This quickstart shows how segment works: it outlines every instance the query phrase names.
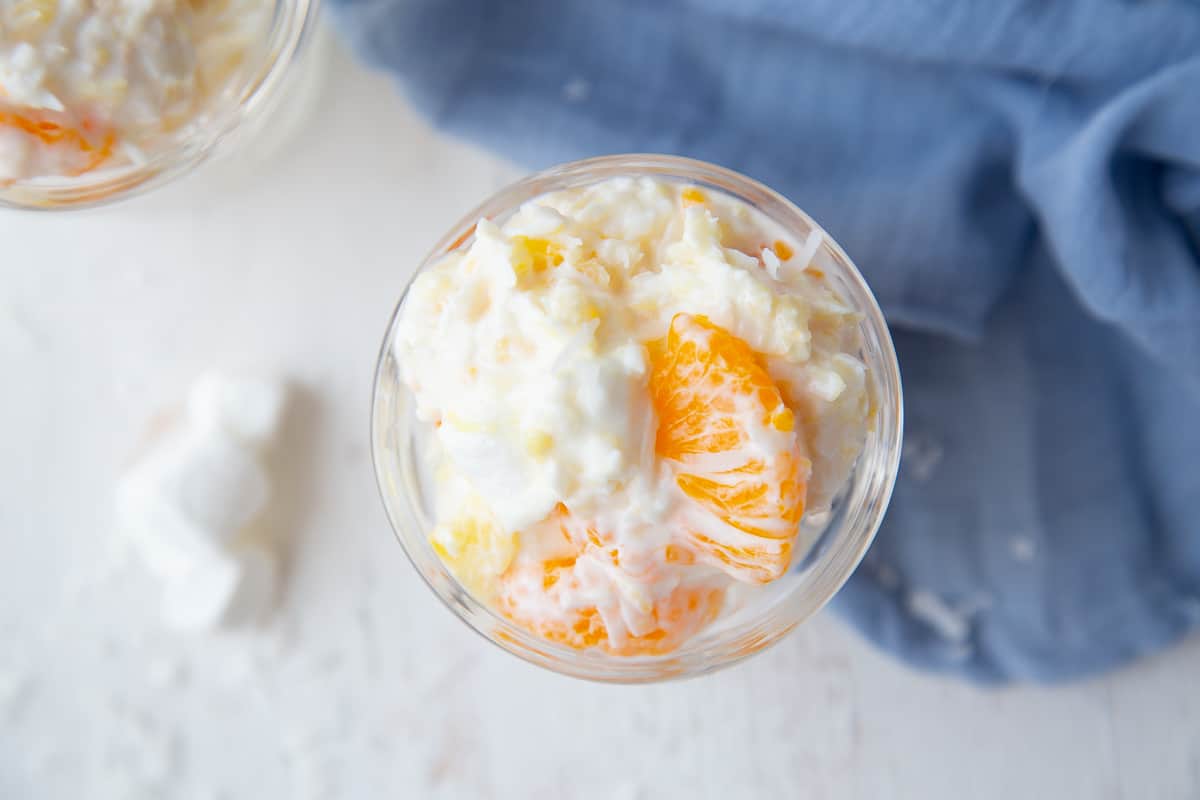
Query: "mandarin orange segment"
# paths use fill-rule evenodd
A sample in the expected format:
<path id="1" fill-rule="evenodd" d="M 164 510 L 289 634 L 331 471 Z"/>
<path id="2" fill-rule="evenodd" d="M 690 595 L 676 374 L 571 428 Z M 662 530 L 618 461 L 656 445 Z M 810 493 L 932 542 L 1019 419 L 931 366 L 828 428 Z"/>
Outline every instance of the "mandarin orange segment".
<path id="1" fill-rule="evenodd" d="M 664 550 L 664 559 L 667 563 L 683 565 L 687 566 L 695 563 L 695 556 L 693 552 L 688 549 L 675 544 L 668 544 Z"/>
<path id="2" fill-rule="evenodd" d="M 724 600 L 724 592 L 721 588 L 679 586 L 653 605 L 647 630 L 636 635 L 622 628 L 610 630 L 600 609 L 594 605 L 571 606 L 563 600 L 564 593 L 579 587 L 574 565 L 566 566 L 556 558 L 534 567 L 516 568 L 502 586 L 497 603 L 500 612 L 525 629 L 548 640 L 576 649 L 598 648 L 615 655 L 651 655 L 671 652 L 715 618 Z M 542 570 L 542 591 L 536 595 L 528 590 L 532 583 L 514 576 L 532 570 Z"/>
<path id="3" fill-rule="evenodd" d="M 62 116 L 30 110 L 13 110 L 0 107 L 0 126 L 13 128 L 49 147 L 62 149 L 70 154 L 70 166 L 66 174 L 73 176 L 81 175 L 98 167 L 112 155 L 115 139 L 111 131 L 99 132 L 95 124 L 86 119 L 78 128 L 56 117 Z"/>
<path id="4" fill-rule="evenodd" d="M 564 554 L 547 557 L 537 562 L 514 563 L 501 578 L 496 603 L 500 612 L 520 626 L 548 640 L 578 649 L 597 648 L 616 655 L 644 655 L 668 653 L 717 617 L 724 599 L 723 588 L 676 585 L 667 595 L 638 605 L 637 623 L 627 623 L 622 614 L 619 585 L 631 576 L 609 536 L 599 533 L 595 526 L 574 516 L 560 503 L 546 521 L 557 525 L 563 536 Z M 594 600 L 581 602 L 580 598 L 593 597 L 598 588 L 603 596 L 605 585 L 611 592 L 611 605 L 601 609 Z M 667 556 L 674 552 L 679 563 L 690 563 L 690 553 L 680 546 L 670 546 Z M 616 629 L 610 629 L 605 616 L 618 621 Z M 591 575 L 585 579 L 583 569 Z"/>
<path id="5" fill-rule="evenodd" d="M 574 567 L 576 562 L 577 558 L 573 556 L 558 558 L 548 559 L 542 563 L 543 574 L 542 583 L 543 588 L 549 590 L 558 582 L 565 572 Z"/>
<path id="6" fill-rule="evenodd" d="M 677 486 L 703 513 L 689 518 L 688 541 L 700 556 L 738 580 L 760 583 L 772 580 L 786 571 L 804 507 L 810 463 L 802 454 L 794 417 L 757 355 L 744 342 L 702 316 L 676 314 L 665 338 L 650 344 L 650 390 L 659 425 L 656 440 L 656 453 L 673 464 Z"/>
<path id="7" fill-rule="evenodd" d="M 465 230 L 446 248 L 445 253 L 449 253 L 455 251 L 464 244 L 475 233 L 476 225 L 473 224 Z"/>

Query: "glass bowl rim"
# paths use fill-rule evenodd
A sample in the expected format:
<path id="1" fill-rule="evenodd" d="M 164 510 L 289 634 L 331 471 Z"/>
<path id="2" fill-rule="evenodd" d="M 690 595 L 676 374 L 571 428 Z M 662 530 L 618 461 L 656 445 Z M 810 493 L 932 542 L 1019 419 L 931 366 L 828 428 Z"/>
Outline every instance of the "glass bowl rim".
<path id="1" fill-rule="evenodd" d="M 390 527 L 410 563 L 426 585 L 464 624 L 489 642 L 530 663 L 564 675 L 598 682 L 636 684 L 691 677 L 731 666 L 773 645 L 827 604 L 856 569 L 876 535 L 890 501 L 898 471 L 903 433 L 903 395 L 894 345 L 879 305 L 856 266 L 834 238 L 805 212 L 783 196 L 752 178 L 718 165 L 679 156 L 640 153 L 602 156 L 565 163 L 532 173 L 496 191 L 460 219 L 428 252 L 408 279 L 390 317 L 377 360 L 372 390 L 370 440 L 376 483 Z M 406 541 L 403 522 L 393 508 L 385 475 L 386 448 L 380 429 L 396 421 L 383 418 L 383 387 L 399 317 L 413 282 L 425 269 L 469 239 L 478 219 L 511 212 L 523 203 L 551 191 L 595 183 L 607 178 L 643 176 L 711 185 L 761 210 L 764 202 L 823 236 L 822 245 L 836 261 L 868 336 L 881 362 L 871 369 L 876 411 L 874 424 L 848 482 L 856 484 L 860 502 L 858 526 L 852 541 L 840 536 L 822 567 L 823 591 L 806 593 L 803 586 L 791 587 L 751 629 L 723 644 L 734 651 L 717 657 L 689 647 L 703 632 L 670 653 L 658 656 L 613 656 L 593 651 L 582 651 L 547 641 L 510 622 L 462 587 L 447 567 L 427 548 L 446 592 L 431 579 Z M 857 474 L 873 440 L 878 440 L 874 478 L 867 487 Z M 760 630 L 779 611 L 793 611 L 791 618 L 764 634 Z M 410 490 L 403 497 L 407 513 L 417 522 Z M 797 227 L 768 212 L 768 216 L 791 233 Z M 427 542 L 427 529 L 416 532 Z"/>

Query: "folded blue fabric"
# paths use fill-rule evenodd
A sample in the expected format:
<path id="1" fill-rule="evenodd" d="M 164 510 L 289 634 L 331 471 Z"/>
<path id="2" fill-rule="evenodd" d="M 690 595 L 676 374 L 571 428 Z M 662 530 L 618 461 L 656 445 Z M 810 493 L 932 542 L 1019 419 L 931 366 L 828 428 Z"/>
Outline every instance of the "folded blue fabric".
<path id="1" fill-rule="evenodd" d="M 870 555 L 834 604 L 869 638 L 914 664 L 985 680 L 1060 680 L 1106 669 L 1175 641 L 1200 621 L 1200 259 L 1200 5 L 1186 0 L 995 0 L 985 3 L 848 0 L 672 0 L 648 4 L 630 0 L 331 0 L 342 28 L 363 58 L 395 74 L 414 101 L 436 124 L 534 167 L 607 152 L 650 151 L 683 154 L 731 166 L 780 190 L 826 226 L 863 269 L 893 327 L 908 397 L 906 453 L 892 508 Z"/>

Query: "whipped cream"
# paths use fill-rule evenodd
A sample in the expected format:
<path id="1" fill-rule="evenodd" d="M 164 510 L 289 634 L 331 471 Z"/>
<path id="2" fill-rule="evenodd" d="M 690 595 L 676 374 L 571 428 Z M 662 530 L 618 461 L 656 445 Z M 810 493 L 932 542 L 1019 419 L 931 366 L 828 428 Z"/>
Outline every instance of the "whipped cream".
<path id="1" fill-rule="evenodd" d="M 470 240 L 416 277 L 403 306 L 394 347 L 421 421 L 434 426 L 438 524 L 432 535 L 433 547 L 471 591 L 534 630 L 579 627 L 579 612 L 593 609 L 603 622 L 608 649 L 621 653 L 625 643 L 648 637 L 668 650 L 712 618 L 731 577 L 715 565 L 674 551 L 680 525 L 704 528 L 694 502 L 679 490 L 674 473 L 654 451 L 658 423 L 650 396 L 648 343 L 663 338 L 677 315 L 695 315 L 739 338 L 762 360 L 796 420 L 800 454 L 811 461 L 807 508 L 826 508 L 850 471 L 865 439 L 870 406 L 866 368 L 858 358 L 858 314 L 838 296 L 813 260 L 820 239 L 797 243 L 745 203 L 724 195 L 651 178 L 618 178 L 538 197 L 501 222 L 480 219 Z M 696 611 L 693 626 L 662 633 L 663 619 L 676 616 L 681 603 Z M 547 578 L 547 564 L 570 563 L 562 578 Z"/>

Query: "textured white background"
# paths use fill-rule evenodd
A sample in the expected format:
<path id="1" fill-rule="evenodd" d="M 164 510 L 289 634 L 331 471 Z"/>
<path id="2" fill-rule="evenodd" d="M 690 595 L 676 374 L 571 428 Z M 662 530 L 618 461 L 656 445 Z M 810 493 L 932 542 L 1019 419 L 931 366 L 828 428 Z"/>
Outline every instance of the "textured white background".
<path id="1" fill-rule="evenodd" d="M 165 191 L 110 210 L 78 215 L 0 215 L 0 798 L 366 798 L 395 797 L 696 798 L 745 796 L 823 798 L 1162 798 L 1200 798 L 1200 642 L 1112 676 L 1068 688 L 985 691 L 915 674 L 872 651 L 827 614 L 743 666 L 694 682 L 634 688 L 591 685 L 540 672 L 486 644 L 454 619 L 421 584 L 390 533 L 377 498 L 367 448 L 369 389 L 379 338 L 409 271 L 432 241 L 464 211 L 516 173 L 491 158 L 429 132 L 381 77 L 368 75 L 336 53 L 318 112 L 284 154 L 246 171 L 245 164 L 214 168 Z M 150 417 L 177 399 L 198 371 L 207 366 L 261 366 L 287 374 L 302 387 L 274 460 L 279 499 L 271 520 L 288 540 L 288 575 L 275 625 L 255 636 L 196 638 L 169 634 L 155 626 L 155 584 L 135 567 L 112 565 L 112 486 Z"/>

